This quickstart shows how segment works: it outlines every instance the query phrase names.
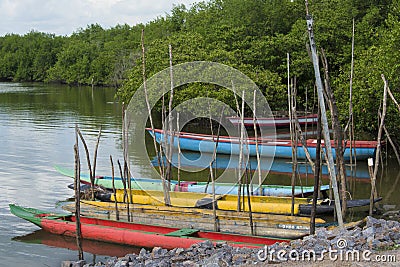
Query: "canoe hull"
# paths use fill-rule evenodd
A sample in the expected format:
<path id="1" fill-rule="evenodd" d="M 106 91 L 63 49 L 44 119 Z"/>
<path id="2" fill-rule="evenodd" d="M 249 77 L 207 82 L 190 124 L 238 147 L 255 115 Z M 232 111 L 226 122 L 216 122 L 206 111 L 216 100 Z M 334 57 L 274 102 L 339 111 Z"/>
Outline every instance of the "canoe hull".
<path id="1" fill-rule="evenodd" d="M 213 190 L 210 183 L 207 187 L 207 182 L 182 181 L 179 186 L 177 181 L 172 180 L 170 184 L 171 191 L 181 192 L 207 193 L 211 194 Z M 162 181 L 158 179 L 142 178 L 131 178 L 131 188 L 134 190 L 146 190 L 163 191 Z M 277 197 L 291 196 L 292 192 L 292 186 L 274 185 L 262 185 L 262 195 L 265 196 L 279 196 Z M 237 195 L 238 191 L 238 187 L 236 184 L 224 183 L 216 183 L 215 188 L 215 193 L 219 195 L 230 194 Z M 94 184 L 109 189 L 113 189 L 112 181 L 112 177 L 108 176 L 99 176 L 95 179 Z M 295 186 L 295 196 L 308 196 L 312 194 L 314 190 L 313 186 Z M 72 178 L 74 175 L 73 171 L 56 166 L 57 171 Z M 121 177 L 114 177 L 114 185 L 116 189 L 124 189 Z M 81 174 L 81 183 L 90 184 L 90 177 L 85 174 Z M 259 195 L 259 190 L 258 186 L 253 188 L 253 195 Z M 324 191 L 329 189 L 329 185 L 322 185 L 320 190 Z"/>
<path id="2" fill-rule="evenodd" d="M 183 228 L 192 228 L 207 231 L 214 231 L 216 227 L 221 232 L 245 235 L 252 235 L 249 220 L 249 214 L 245 212 L 227 211 L 217 210 L 216 213 L 218 219 L 215 226 L 212 211 L 207 209 L 165 207 L 135 204 L 130 206 L 130 216 L 132 221 L 139 223 L 166 226 L 174 225 L 174 227 Z M 309 233 L 309 219 L 304 217 L 263 214 L 259 214 L 253 213 L 253 235 L 258 236 L 270 236 L 293 239 L 303 237 Z M 85 201 L 81 203 L 81 214 L 85 216 L 96 217 L 106 219 L 116 219 L 115 204 L 111 203 L 95 201 Z M 127 204 L 118 203 L 118 216 L 120 220 L 127 220 Z M 76 206 L 72 203 L 63 206 L 63 209 L 73 212 Z M 316 220 L 317 225 L 323 225 L 325 221 L 318 218 Z"/>
<path id="3" fill-rule="evenodd" d="M 233 246 L 254 248 L 273 244 L 277 242 L 286 242 L 288 239 L 279 239 L 262 237 L 238 235 L 223 233 L 200 231 L 193 229 L 182 229 L 124 222 L 87 217 L 81 217 L 82 238 L 125 245 L 145 247 L 151 247 L 158 246 L 169 249 L 178 247 L 187 248 L 195 244 L 208 240 L 214 242 L 225 241 Z M 76 228 L 75 217 L 71 215 L 57 214 L 42 211 L 10 204 L 10 211 L 15 215 L 31 222 L 39 226 L 44 230 L 54 234 L 72 236 L 76 236 Z"/>
<path id="4" fill-rule="evenodd" d="M 250 196 L 251 208 L 252 212 L 256 213 L 288 215 L 292 213 L 292 197 L 255 196 Z M 212 195 L 203 193 L 177 192 L 170 192 L 170 196 L 171 206 L 176 207 L 184 207 L 212 209 L 212 204 L 213 200 Z M 143 191 L 137 190 L 131 192 L 130 202 L 135 204 L 161 206 L 165 206 L 163 192 L 157 191 Z M 237 211 L 238 205 L 237 196 L 231 195 L 218 195 L 215 200 L 216 209 L 228 211 Z M 305 198 L 294 198 L 293 215 L 309 215 L 311 211 L 311 199 Z M 128 202 L 127 198 L 122 190 L 117 190 L 115 198 L 113 193 L 99 193 L 95 196 L 102 201 L 124 203 Z M 333 201 L 318 200 L 316 212 L 317 215 L 326 214 L 333 214 L 335 205 Z M 347 207 L 349 208 L 365 206 L 369 205 L 369 199 L 356 199 L 354 200 L 347 200 Z M 246 212 L 250 210 L 248 205 L 247 196 L 245 196 L 244 201 L 241 201 L 241 210 Z M 375 200 L 380 202 L 380 199 Z"/>
<path id="5" fill-rule="evenodd" d="M 180 132 L 174 136 L 173 144 L 177 149 L 179 141 L 180 149 L 194 151 L 209 153 L 213 153 L 216 146 L 217 137 L 210 135 L 195 134 Z M 259 138 L 258 151 L 260 156 L 274 158 L 292 158 L 292 148 L 290 140 L 265 139 Z M 360 160 L 366 159 L 374 155 L 376 148 L 376 141 L 356 141 L 354 146 L 350 151 L 350 148 L 346 148 L 344 155 L 344 160 L 348 161 L 352 156 L 356 155 L 357 159 Z M 235 155 L 239 155 L 240 151 L 240 143 L 238 138 L 222 136 L 218 138 L 218 145 L 215 152 L 222 154 Z M 250 156 L 257 156 L 255 139 L 248 139 L 246 142 L 246 149 L 242 152 Z M 310 139 L 307 142 L 307 148 L 312 159 L 316 159 L 316 140 Z M 157 129 L 154 132 L 157 143 L 162 143 L 164 139 L 164 131 Z M 297 159 L 306 159 L 306 154 L 301 144 L 298 144 L 297 151 Z M 332 145 L 332 153 L 335 160 L 336 158 L 336 150 Z M 152 135 L 154 133 L 149 129 L 146 130 Z M 169 136 L 168 140 L 173 139 Z"/>

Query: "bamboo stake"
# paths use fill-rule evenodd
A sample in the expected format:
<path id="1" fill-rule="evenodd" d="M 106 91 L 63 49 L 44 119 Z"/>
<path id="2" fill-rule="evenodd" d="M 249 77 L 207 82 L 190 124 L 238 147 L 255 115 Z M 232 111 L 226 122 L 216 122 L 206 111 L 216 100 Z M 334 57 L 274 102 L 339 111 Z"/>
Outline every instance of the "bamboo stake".
<path id="1" fill-rule="evenodd" d="M 293 126 L 294 125 L 293 120 L 293 101 L 291 84 L 290 79 L 290 56 L 288 52 L 287 55 L 287 73 L 288 77 L 287 82 L 288 106 L 289 110 L 289 117 L 290 123 L 289 127 L 290 131 L 291 146 L 292 150 L 292 171 L 291 184 L 292 188 L 291 213 L 292 217 L 294 214 L 294 203 L 295 181 L 297 162 L 297 144 L 295 141 L 294 137 L 294 133 L 293 131 L 295 130 Z"/>
<path id="2" fill-rule="evenodd" d="M 84 138 L 81 132 L 78 127 L 76 129 L 77 133 L 79 136 L 84 146 L 84 147 L 86 154 L 87 161 L 89 172 L 90 179 L 91 183 L 91 192 L 92 200 L 94 200 L 94 178 L 91 165 L 90 157 L 88 148 Z"/>
<path id="3" fill-rule="evenodd" d="M 388 86 L 387 81 L 384 76 L 383 74 L 381 75 L 383 82 L 384 80 L 384 86 L 383 101 L 382 114 L 380 122 L 380 126 L 378 132 L 377 143 L 377 147 L 375 160 L 374 173 L 374 177 L 376 180 L 378 170 L 379 162 L 379 158 L 381 150 L 381 142 L 382 132 L 384 124 L 386 114 L 387 106 L 387 92 Z"/>
<path id="4" fill-rule="evenodd" d="M 216 213 L 216 204 L 215 187 L 215 180 L 213 171 L 212 166 L 212 161 L 211 164 L 209 166 L 211 178 L 212 186 L 212 207 L 213 213 L 214 227 L 214 231 L 219 231 L 218 223 L 218 219 Z"/>
<path id="5" fill-rule="evenodd" d="M 133 203 L 132 198 L 131 176 L 130 170 L 129 151 L 129 144 L 128 131 L 129 127 L 127 115 L 126 110 L 126 109 L 123 105 L 122 110 L 123 130 L 122 128 L 123 136 L 123 141 L 124 161 L 124 175 L 126 179 L 128 190 L 127 206 L 128 210 L 130 209 L 130 205 Z"/>
<path id="6" fill-rule="evenodd" d="M 115 176 L 113 160 L 111 155 L 110 154 L 110 158 L 112 173 L 112 185 L 114 198 L 115 206 L 116 219 L 118 222 L 119 218 L 119 213 L 116 194 L 115 181 Z"/>
<path id="7" fill-rule="evenodd" d="M 309 33 L 310 45 L 313 61 L 315 75 L 320 109 L 321 109 L 321 119 L 325 146 L 327 154 L 327 160 L 330 177 L 332 182 L 332 186 L 335 202 L 337 216 L 339 227 L 343 229 L 343 219 L 342 215 L 340 202 L 339 198 L 338 187 L 336 177 L 336 171 L 334 165 L 332 153 L 331 142 L 329 134 L 329 128 L 327 120 L 323 90 L 322 83 L 320 75 L 318 59 L 316 47 L 314 39 L 313 28 L 313 21 L 312 17 L 308 13 L 308 1 L 306 0 L 307 17 L 307 28 Z"/>
<path id="8" fill-rule="evenodd" d="M 145 57 L 144 36 L 144 29 L 142 29 L 141 39 L 142 51 L 142 66 L 143 84 L 145 95 L 146 106 L 147 106 L 152 133 L 153 139 L 153 143 L 155 150 L 157 156 L 160 174 L 162 180 L 164 195 L 164 201 L 166 206 L 170 206 L 170 202 L 169 189 L 168 191 L 169 186 L 167 186 L 161 164 L 160 154 L 158 153 L 158 149 L 155 135 L 154 126 L 151 113 L 151 110 L 148 98 L 147 87 L 145 69 Z"/>
<path id="9" fill-rule="evenodd" d="M 355 144 L 354 139 L 354 123 L 353 106 L 352 83 L 353 85 L 354 64 L 354 43 L 355 37 L 354 39 L 355 33 L 355 20 L 353 17 L 352 34 L 352 40 L 351 61 L 351 69 L 350 76 L 349 97 L 349 120 L 350 124 L 349 131 L 350 151 L 350 159 L 351 173 L 353 176 L 353 148 Z M 356 157 L 354 157 L 355 165 L 356 163 Z"/>
<path id="10" fill-rule="evenodd" d="M 371 185 L 370 201 L 369 212 L 369 216 L 372 216 L 373 212 L 374 203 L 375 187 L 375 183 L 373 167 L 374 163 L 372 158 L 368 158 L 368 170 L 370 175 Z"/>
<path id="11" fill-rule="evenodd" d="M 243 148 L 244 128 L 244 91 L 242 91 L 242 103 L 241 116 L 240 135 L 240 142 L 239 161 L 238 181 L 238 196 L 237 211 L 241 211 L 241 199 L 240 201 L 241 193 L 241 188 L 242 168 L 243 152 Z"/>
<path id="12" fill-rule="evenodd" d="M 261 168 L 261 164 L 259 148 L 258 143 L 258 137 L 256 121 L 256 90 L 254 90 L 253 97 L 253 121 L 255 140 L 256 148 L 257 166 L 258 173 L 259 191 L 259 195 L 262 196 L 263 194 L 263 190 L 262 186 L 263 180 L 262 182 Z"/>
<path id="13" fill-rule="evenodd" d="M 119 168 L 120 173 L 122 182 L 123 184 L 124 194 L 123 203 L 126 203 L 128 198 L 127 193 L 127 186 L 125 178 L 123 174 L 123 173 L 120 162 L 118 159 L 117 161 Z M 130 220 L 130 215 L 129 204 L 128 202 L 127 209 L 127 217 L 128 223 Z"/>
<path id="14" fill-rule="evenodd" d="M 249 186 L 250 179 L 249 175 L 249 171 L 247 167 L 246 170 L 246 181 L 247 197 L 249 212 L 249 222 L 251 230 L 251 235 L 254 235 L 254 228 L 252 212 L 251 203 L 251 198 Z"/>
<path id="15" fill-rule="evenodd" d="M 221 111 L 221 115 L 219 121 L 218 129 L 217 130 L 217 134 L 216 143 L 214 147 L 213 154 L 211 162 L 211 165 L 217 162 L 216 161 L 217 150 L 219 142 L 220 133 L 221 123 L 225 108 L 225 106 L 224 105 Z M 211 175 L 210 175 L 205 187 L 205 193 L 207 192 L 209 183 L 211 178 L 212 178 Z M 210 114 L 210 122 L 211 132 L 213 132 L 212 126 L 211 113 Z M 215 173 L 214 178 L 216 175 L 216 163 L 215 165 Z M 210 105 L 209 103 L 209 107 L 211 111 Z"/>
<path id="16" fill-rule="evenodd" d="M 294 121 L 296 125 L 296 128 L 299 133 L 299 139 L 301 143 L 307 159 L 314 173 L 315 169 L 315 165 L 312 159 L 308 149 L 307 146 L 306 142 L 303 136 L 300 124 L 298 120 L 297 114 L 295 112 L 294 115 Z"/>
<path id="17" fill-rule="evenodd" d="M 373 206 L 374 204 L 375 188 L 375 183 L 377 175 L 379 163 L 379 159 L 381 150 L 381 140 L 384 123 L 387 107 L 387 96 L 388 86 L 387 81 L 382 73 L 381 77 L 384 83 L 383 101 L 382 110 L 382 115 L 380 121 L 380 126 L 378 132 L 377 142 L 377 146 L 375 158 L 375 163 L 373 175 L 371 178 L 371 191 L 370 204 L 370 208 L 369 212 L 371 216 L 372 214 Z"/>
<path id="18" fill-rule="evenodd" d="M 338 117 L 338 112 L 335 97 L 330 87 L 330 84 L 328 68 L 328 63 L 323 49 L 321 49 L 322 53 L 322 60 L 323 66 L 325 70 L 325 89 L 329 104 L 332 116 L 331 115 L 334 139 L 336 152 L 336 164 L 338 168 L 338 173 L 340 178 L 341 192 L 342 213 L 344 217 L 347 209 L 347 198 L 346 194 L 347 190 L 346 185 L 347 184 L 346 180 L 345 165 L 343 156 L 344 150 L 342 143 L 342 129 L 341 129 Z"/>
<path id="19" fill-rule="evenodd" d="M 167 129 L 168 134 L 171 134 L 171 139 L 169 143 L 168 141 L 167 148 L 168 158 L 171 159 L 167 163 L 167 167 L 165 175 L 165 177 L 168 181 L 168 188 L 169 186 L 169 182 L 171 181 L 172 169 L 172 165 L 171 160 L 172 160 L 173 148 L 173 144 L 174 138 L 172 122 L 172 106 L 174 94 L 174 86 L 173 75 L 172 54 L 172 47 L 173 46 L 169 45 L 169 58 L 170 80 L 170 95 L 168 109 L 168 131 Z"/>
<path id="20" fill-rule="evenodd" d="M 75 133 L 76 139 L 74 147 L 75 161 L 74 183 L 75 195 L 75 205 L 76 227 L 76 239 L 78 250 L 78 254 L 79 260 L 83 260 L 82 240 L 81 224 L 80 219 L 80 159 L 79 155 L 78 138 L 79 129 L 77 125 L 75 125 Z"/>
<path id="21" fill-rule="evenodd" d="M 320 167 L 321 145 L 321 113 L 319 109 L 318 113 L 317 132 L 316 157 L 315 162 L 316 165 L 314 173 L 314 188 L 312 206 L 311 214 L 310 231 L 310 235 L 316 234 L 315 233 L 315 225 L 316 207 L 319 188 Z"/>
<path id="22" fill-rule="evenodd" d="M 102 131 L 102 127 L 100 125 L 100 127 L 97 138 L 95 147 L 93 163 L 93 173 L 92 171 L 93 179 L 93 183 L 96 176 L 96 174 L 97 158 L 99 143 Z M 92 199 L 94 199 L 94 194 L 93 185 L 92 188 Z"/>
<path id="23" fill-rule="evenodd" d="M 161 168 L 165 174 L 166 166 L 166 159 L 165 161 L 163 155 L 164 153 L 166 157 L 168 152 L 164 151 L 163 146 L 166 148 L 167 146 L 167 136 L 165 133 L 163 139 L 160 143 L 159 145 L 160 149 L 159 155 L 156 156 L 160 159 L 162 159 L 161 161 L 162 165 Z M 164 89 L 165 83 L 163 87 L 162 104 L 162 118 L 161 122 L 162 126 L 162 129 L 166 129 L 165 126 L 166 115 L 165 100 L 165 94 Z"/>
<path id="24" fill-rule="evenodd" d="M 181 151 L 179 135 L 179 128 L 180 130 L 179 123 L 179 111 L 177 114 L 177 129 L 178 133 L 177 138 L 178 156 L 178 168 L 177 172 L 178 186 L 178 190 L 181 191 L 180 177 L 181 161 Z"/>
<path id="25" fill-rule="evenodd" d="M 400 166 L 400 156 L 397 150 L 397 148 L 394 143 L 387 129 L 384 124 L 383 129 L 385 132 L 385 134 L 388 140 L 391 145 L 396 156 L 397 160 Z M 379 112 L 379 116 L 381 119 L 381 115 Z"/>
<path id="26" fill-rule="evenodd" d="M 212 182 L 212 195 L 213 199 L 212 204 L 213 214 L 214 226 L 214 230 L 216 231 L 220 231 L 219 226 L 219 220 L 216 213 L 216 206 L 215 185 L 215 179 L 214 172 L 212 168 L 213 163 L 215 162 L 219 140 L 221 122 L 225 107 L 223 107 L 221 114 L 221 115 L 217 132 L 217 138 L 213 153 L 212 159 L 209 166 L 211 182 Z M 214 136 L 213 131 L 212 121 L 211 114 L 211 106 L 209 102 L 210 115 L 209 117 L 210 121 L 210 125 L 212 136 Z M 208 181 L 205 188 L 205 192 L 207 192 L 208 186 Z"/>
<path id="27" fill-rule="evenodd" d="M 128 165 L 126 161 L 124 161 L 124 173 L 127 185 L 128 192 L 127 195 L 127 206 L 128 214 L 130 214 L 129 212 L 131 203 L 133 203 L 132 198 L 132 191 L 130 177 L 129 172 Z M 128 218 L 129 220 L 129 217 Z"/>

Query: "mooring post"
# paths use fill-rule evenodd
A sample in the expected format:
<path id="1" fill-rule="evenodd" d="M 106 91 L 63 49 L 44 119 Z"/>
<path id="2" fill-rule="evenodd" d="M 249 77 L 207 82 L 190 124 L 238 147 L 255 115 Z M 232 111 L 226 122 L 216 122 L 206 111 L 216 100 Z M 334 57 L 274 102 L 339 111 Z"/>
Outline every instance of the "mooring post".
<path id="1" fill-rule="evenodd" d="M 308 15 L 308 9 L 306 18 L 307 22 L 307 27 L 309 34 L 310 46 L 312 54 L 313 63 L 316 81 L 318 97 L 319 102 L 319 106 L 321 110 L 321 116 L 322 130 L 324 138 L 324 142 L 327 156 L 327 162 L 331 180 L 332 184 L 332 188 L 334 196 L 335 204 L 336 211 L 339 227 L 343 229 L 343 219 L 341 207 L 336 176 L 336 171 L 334 165 L 329 129 L 326 112 L 322 83 L 320 73 L 317 53 L 316 46 L 314 38 L 313 29 L 313 21 L 312 16 Z M 306 5 L 308 8 L 308 1 L 306 0 Z"/>
<path id="2" fill-rule="evenodd" d="M 80 159 L 79 152 L 78 139 L 78 135 L 79 129 L 77 125 L 75 125 L 75 130 L 76 142 L 74 146 L 75 162 L 74 182 L 75 198 L 75 206 L 76 228 L 76 239 L 78 250 L 78 254 L 79 260 L 83 260 L 84 259 L 83 255 L 82 244 L 81 238 L 82 238 L 81 226 L 80 217 Z"/>

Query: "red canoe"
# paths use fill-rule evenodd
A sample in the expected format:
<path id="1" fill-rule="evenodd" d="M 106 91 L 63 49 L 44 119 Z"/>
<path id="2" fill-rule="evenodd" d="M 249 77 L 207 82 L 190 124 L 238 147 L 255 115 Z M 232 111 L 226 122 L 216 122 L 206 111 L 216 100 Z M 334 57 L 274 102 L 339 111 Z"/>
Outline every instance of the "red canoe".
<path id="1" fill-rule="evenodd" d="M 183 229 L 132 223 L 108 220 L 86 217 L 81 217 L 81 229 L 83 238 L 100 241 L 148 248 L 157 246 L 169 249 L 178 247 L 187 248 L 194 244 L 209 240 L 214 243 L 219 242 L 227 242 L 230 246 L 241 247 L 257 248 L 261 246 L 273 244 L 277 242 L 288 242 L 288 239 L 280 239 L 264 237 L 243 235 L 238 235 L 225 233 L 201 231 L 194 229 Z M 15 215 L 37 225 L 46 231 L 55 234 L 70 236 L 75 236 L 76 232 L 75 215 L 51 213 L 45 211 L 29 208 L 22 207 L 14 204 L 10 204 L 10 211 Z"/>

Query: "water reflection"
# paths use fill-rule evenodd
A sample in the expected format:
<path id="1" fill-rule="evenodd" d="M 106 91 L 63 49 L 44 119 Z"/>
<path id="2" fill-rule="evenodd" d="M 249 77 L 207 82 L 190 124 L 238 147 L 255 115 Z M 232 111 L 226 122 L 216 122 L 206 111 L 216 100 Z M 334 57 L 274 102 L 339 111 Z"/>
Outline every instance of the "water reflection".
<path id="1" fill-rule="evenodd" d="M 43 230 L 38 230 L 31 233 L 19 236 L 13 237 L 12 240 L 26 243 L 31 244 L 41 244 L 52 247 L 63 248 L 77 251 L 76 239 L 72 237 L 51 234 Z M 124 246 L 115 244 L 84 239 L 82 242 L 82 248 L 84 252 L 89 253 L 95 255 L 104 255 L 121 257 L 127 255 L 125 254 L 134 253 L 138 254 L 141 248 L 128 246 Z"/>
<path id="2" fill-rule="evenodd" d="M 89 149 L 93 152 L 100 125 L 103 129 L 99 148 L 96 174 L 111 175 L 109 155 L 113 155 L 115 160 L 122 158 L 121 132 L 121 105 L 114 100 L 115 89 L 105 88 L 83 88 L 53 85 L 37 84 L 0 83 L 0 214 L 1 218 L 0 231 L 0 254 L 3 261 L 15 266 L 59 266 L 62 260 L 76 259 L 77 254 L 72 250 L 13 241 L 13 237 L 32 233 L 37 227 L 10 214 L 8 204 L 12 202 L 41 209 L 57 210 L 56 203 L 72 195 L 67 186 L 72 180 L 59 174 L 52 166 L 61 165 L 72 169 L 74 162 L 73 146 L 75 141 L 74 129 L 76 122 L 85 136 Z M 400 196 L 397 192 L 399 167 L 395 163 L 388 161 L 377 181 L 379 195 L 384 197 L 383 204 L 395 205 L 399 208 Z M 148 139 L 148 151 L 139 151 L 130 154 L 132 172 L 138 177 L 149 177 L 156 168 L 148 164 L 146 157 L 155 157 L 152 140 Z M 369 179 L 363 162 L 358 163 L 355 176 L 359 178 L 349 182 L 352 198 L 368 198 L 370 193 Z M 290 184 L 291 165 L 289 161 L 281 162 L 277 161 L 265 180 L 269 184 Z M 297 185 L 312 184 L 313 179 L 311 169 L 305 165 L 300 165 L 300 171 L 305 173 L 295 181 Z M 200 172 L 182 171 L 185 180 L 207 181 L 208 177 L 208 169 Z M 219 157 L 217 165 L 221 168 L 233 168 L 234 160 L 225 163 L 223 158 Z M 82 170 L 86 171 L 86 161 L 82 156 Z M 131 139 L 130 147 L 135 146 L 135 140 Z M 252 162 L 250 167 L 255 168 L 257 164 Z M 17 252 L 22 256 L 14 257 Z M 80 155 L 85 155 L 82 149 Z M 324 177 L 324 183 L 329 182 Z M 177 174 L 174 169 L 174 178 Z"/>
<path id="3" fill-rule="evenodd" d="M 63 86 L 36 84 L 0 83 L 0 182 L 0 215 L 2 219 L 0 235 L 0 254 L 9 265 L 22 266 L 59 266 L 62 260 L 76 259 L 77 253 L 59 248 L 40 246 L 11 241 L 12 237 L 27 234 L 38 228 L 10 214 L 8 207 L 10 202 L 42 209 L 57 209 L 54 204 L 59 200 L 71 195 L 71 191 L 66 187 L 70 182 L 69 178 L 61 176 L 54 170 L 53 165 L 64 164 L 73 168 L 73 145 L 75 141 L 74 131 L 75 123 L 79 125 L 86 138 L 89 148 L 93 151 L 99 127 L 102 126 L 103 132 L 99 149 L 98 171 L 109 172 L 109 155 L 122 155 L 120 134 L 121 122 L 121 106 L 114 101 L 115 89 L 103 88 L 97 88 L 93 91 L 89 88 L 78 88 Z M 84 158 L 81 166 L 87 166 Z M 16 251 L 22 256 L 14 257 Z"/>

